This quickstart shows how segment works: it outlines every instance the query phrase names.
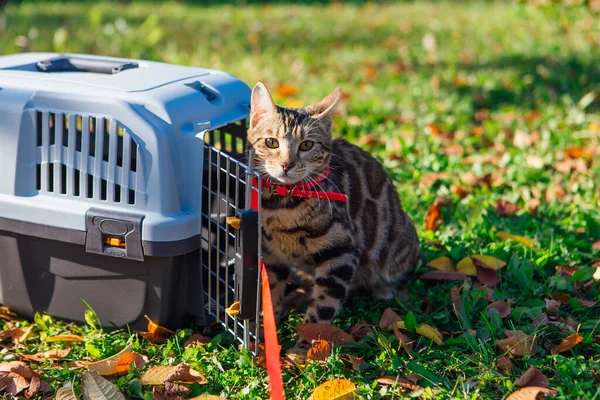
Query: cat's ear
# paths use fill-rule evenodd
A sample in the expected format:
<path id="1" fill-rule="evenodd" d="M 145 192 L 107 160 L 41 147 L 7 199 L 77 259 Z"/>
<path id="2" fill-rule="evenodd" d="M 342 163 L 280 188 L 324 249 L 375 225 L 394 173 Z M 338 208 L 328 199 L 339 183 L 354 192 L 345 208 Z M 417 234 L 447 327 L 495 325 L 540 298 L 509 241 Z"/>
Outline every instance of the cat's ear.
<path id="1" fill-rule="evenodd" d="M 276 112 L 276 107 L 267 88 L 262 82 L 258 82 L 253 89 L 251 97 L 250 126 L 251 128 L 255 126 L 263 116 L 267 114 Z"/>
<path id="2" fill-rule="evenodd" d="M 343 91 L 339 87 L 334 90 L 327 96 L 323 99 L 317 103 L 307 106 L 306 109 L 307 113 L 313 118 L 319 119 L 327 116 L 331 116 L 335 111 L 337 105 L 340 99 Z"/>

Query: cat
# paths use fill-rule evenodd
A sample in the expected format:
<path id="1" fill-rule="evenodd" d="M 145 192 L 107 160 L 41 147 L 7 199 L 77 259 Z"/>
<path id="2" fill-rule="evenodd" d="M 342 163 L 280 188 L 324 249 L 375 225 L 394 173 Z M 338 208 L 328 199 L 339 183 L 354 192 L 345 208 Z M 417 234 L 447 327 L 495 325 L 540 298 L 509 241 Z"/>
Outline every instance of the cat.
<path id="1" fill-rule="evenodd" d="M 254 150 L 254 170 L 261 175 L 267 186 L 285 185 L 289 188 L 303 186 L 306 191 L 336 192 L 338 199 L 327 198 L 335 196 L 321 194 L 321 198 L 306 198 L 278 194 L 267 188 L 262 188 L 262 255 L 270 281 L 276 321 L 280 320 L 287 282 L 292 281 L 310 287 L 310 301 L 303 323 L 332 323 L 345 299 L 351 291 L 385 300 L 393 297 L 399 288 L 410 276 L 420 257 L 420 244 L 414 224 L 403 209 L 394 185 L 381 164 L 364 150 L 343 140 L 332 140 L 332 115 L 341 97 L 341 89 L 337 88 L 321 101 L 303 108 L 286 108 L 275 104 L 266 86 L 260 81 L 252 90 L 247 150 Z"/>

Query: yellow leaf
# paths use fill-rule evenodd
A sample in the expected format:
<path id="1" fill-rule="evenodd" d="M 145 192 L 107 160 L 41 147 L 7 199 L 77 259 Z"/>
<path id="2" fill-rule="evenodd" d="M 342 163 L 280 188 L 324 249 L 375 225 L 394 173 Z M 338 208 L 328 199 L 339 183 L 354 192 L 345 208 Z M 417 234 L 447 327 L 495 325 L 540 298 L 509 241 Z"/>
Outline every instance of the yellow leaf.
<path id="1" fill-rule="evenodd" d="M 523 245 L 532 248 L 536 246 L 536 242 L 530 239 L 523 236 L 516 235 L 505 232 L 499 231 L 498 236 L 503 240 L 511 239 L 512 240 L 522 244 Z"/>
<path id="2" fill-rule="evenodd" d="M 427 264 L 426 265 L 434 268 L 441 271 L 454 271 L 454 264 L 450 258 L 448 257 L 442 257 L 432 260 Z"/>
<path id="3" fill-rule="evenodd" d="M 80 336 L 72 334 L 66 334 L 64 335 L 60 335 L 49 337 L 45 339 L 45 342 L 84 342 L 84 339 Z"/>
<path id="4" fill-rule="evenodd" d="M 427 338 L 432 340 L 438 345 L 443 344 L 443 339 L 441 334 L 438 330 L 427 324 L 420 324 L 420 326 L 416 329 L 416 333 Z M 406 329 L 404 321 L 398 321 L 396 326 L 400 329 Z"/>
<path id="5" fill-rule="evenodd" d="M 231 316 L 235 316 L 239 315 L 240 311 L 240 303 L 241 302 L 237 301 L 233 303 L 226 309 L 225 310 L 226 313 Z"/>
<path id="6" fill-rule="evenodd" d="M 148 332 L 156 336 L 167 337 L 171 336 L 172 335 L 176 333 L 172 331 L 155 323 L 146 315 L 143 316 L 148 320 Z"/>
<path id="7" fill-rule="evenodd" d="M 348 380 L 344 379 L 336 379 L 325 382 L 316 388 L 309 400 L 353 400 L 356 388 L 355 384 Z"/>
<path id="8" fill-rule="evenodd" d="M 574 333 L 561 341 L 558 345 L 552 347 L 551 352 L 552 354 L 556 354 L 564 352 L 570 350 L 582 341 L 584 338 L 578 334 Z"/>
<path id="9" fill-rule="evenodd" d="M 473 259 L 475 259 L 484 264 L 490 269 L 497 270 L 505 266 L 506 264 L 505 262 L 496 258 L 491 256 L 481 255 L 472 255 L 474 256 L 467 257 L 461 260 L 457 265 L 457 270 L 471 276 L 477 276 L 477 271 Z"/>
<path id="10" fill-rule="evenodd" d="M 241 223 L 241 222 L 240 218 L 233 216 L 231 216 L 226 218 L 226 223 L 235 229 L 240 229 Z"/>

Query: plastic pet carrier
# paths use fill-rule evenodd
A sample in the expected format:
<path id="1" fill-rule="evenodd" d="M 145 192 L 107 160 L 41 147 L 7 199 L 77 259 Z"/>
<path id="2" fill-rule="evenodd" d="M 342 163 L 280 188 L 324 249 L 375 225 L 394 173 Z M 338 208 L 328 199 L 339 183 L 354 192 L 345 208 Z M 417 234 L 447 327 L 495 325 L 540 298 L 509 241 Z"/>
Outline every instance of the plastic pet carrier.
<path id="1" fill-rule="evenodd" d="M 257 335 L 248 328 L 260 312 L 258 301 L 260 246 L 259 210 L 249 209 L 254 171 L 243 163 L 250 90 L 246 84 L 224 72 L 152 62 L 88 56 L 33 53 L 0 57 L 0 302 L 26 318 L 39 311 L 68 320 L 83 321 L 87 301 L 106 327 L 145 326 L 144 314 L 161 324 L 175 329 L 191 321 L 201 324 L 217 319 L 248 347 Z M 241 301 L 240 314 L 233 317 L 223 311 L 235 301 Z M 239 217 L 239 224 L 227 224 L 226 217 Z"/>

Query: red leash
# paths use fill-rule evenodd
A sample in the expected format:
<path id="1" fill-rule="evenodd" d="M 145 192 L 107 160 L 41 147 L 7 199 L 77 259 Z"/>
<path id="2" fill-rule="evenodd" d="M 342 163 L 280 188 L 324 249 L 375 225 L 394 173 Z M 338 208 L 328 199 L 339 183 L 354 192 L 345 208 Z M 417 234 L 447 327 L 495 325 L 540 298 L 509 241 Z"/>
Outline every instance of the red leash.
<path id="1" fill-rule="evenodd" d="M 262 304 L 265 350 L 267 370 L 269 379 L 270 397 L 271 400 L 285 400 L 280 360 L 280 353 L 277 335 L 277 329 L 275 319 L 268 275 L 263 261 L 261 263 Z"/>
<path id="2" fill-rule="evenodd" d="M 269 189 L 271 194 L 276 194 L 283 197 L 288 197 L 315 198 L 346 202 L 348 201 L 347 195 L 339 192 L 330 192 L 311 190 L 313 188 L 323 181 L 330 174 L 330 170 L 328 167 L 324 172 L 324 174 L 318 177 L 314 182 L 298 184 L 299 185 L 287 185 L 273 184 L 263 179 L 262 182 L 262 187 Z M 258 200 L 259 192 L 254 190 L 252 191 L 251 206 L 254 209 L 258 209 Z M 253 187 L 256 188 L 258 187 L 256 176 L 253 180 Z"/>

